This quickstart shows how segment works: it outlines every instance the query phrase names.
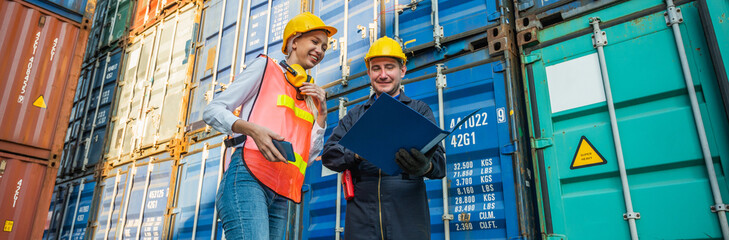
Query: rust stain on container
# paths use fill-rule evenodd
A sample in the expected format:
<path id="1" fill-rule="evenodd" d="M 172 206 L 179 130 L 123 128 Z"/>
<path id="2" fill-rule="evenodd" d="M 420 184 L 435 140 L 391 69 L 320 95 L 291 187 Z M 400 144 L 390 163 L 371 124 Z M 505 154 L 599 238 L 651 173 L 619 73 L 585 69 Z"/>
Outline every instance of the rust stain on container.
<path id="1" fill-rule="evenodd" d="M 4 49 L 0 60 L 0 110 L 3 114 L 0 118 L 0 151 L 15 153 L 57 163 L 62 147 L 77 81 L 88 32 L 82 23 L 74 22 L 53 13 L 20 1 L 1 1 L 0 6 L 0 15 L 13 24 L 3 24 L 0 28 L 0 49 Z"/>
<path id="2" fill-rule="evenodd" d="M 0 169 L 0 210 L 0 219 L 4 228 L 0 233 L 0 239 L 41 239 L 45 225 L 53 187 L 55 181 L 57 168 L 49 166 L 47 162 L 35 160 L 16 155 L 8 154 L 0 152 L 0 166 L 4 166 L 4 170 Z"/>

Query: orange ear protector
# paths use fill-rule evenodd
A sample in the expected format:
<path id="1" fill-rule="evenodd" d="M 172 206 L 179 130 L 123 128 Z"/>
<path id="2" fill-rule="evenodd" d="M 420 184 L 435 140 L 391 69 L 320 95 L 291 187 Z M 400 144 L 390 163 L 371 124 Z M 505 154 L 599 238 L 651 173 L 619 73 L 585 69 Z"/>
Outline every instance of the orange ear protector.
<path id="1" fill-rule="evenodd" d="M 302 86 L 304 82 L 314 83 L 313 77 L 307 75 L 305 70 L 299 64 L 295 64 L 289 65 L 284 60 L 279 63 L 286 71 L 286 79 L 294 86 L 298 88 Z"/>

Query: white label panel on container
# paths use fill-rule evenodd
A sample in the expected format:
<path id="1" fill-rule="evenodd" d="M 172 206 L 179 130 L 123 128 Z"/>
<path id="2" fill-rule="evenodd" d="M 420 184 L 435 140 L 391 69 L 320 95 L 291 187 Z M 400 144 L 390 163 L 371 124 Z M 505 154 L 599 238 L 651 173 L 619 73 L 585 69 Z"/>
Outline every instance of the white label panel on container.
<path id="1" fill-rule="evenodd" d="M 546 72 L 552 113 L 563 111 L 605 101 L 606 100 L 602 80 L 597 53 L 588 55 L 571 60 L 546 67 Z"/>

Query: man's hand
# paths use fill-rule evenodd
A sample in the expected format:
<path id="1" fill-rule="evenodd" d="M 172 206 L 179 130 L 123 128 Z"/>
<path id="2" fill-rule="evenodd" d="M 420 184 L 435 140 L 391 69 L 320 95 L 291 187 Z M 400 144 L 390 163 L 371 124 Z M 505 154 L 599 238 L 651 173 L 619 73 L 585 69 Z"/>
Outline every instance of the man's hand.
<path id="1" fill-rule="evenodd" d="M 415 148 L 411 148 L 410 153 L 406 150 L 401 148 L 395 155 L 395 160 L 398 165 L 408 174 L 414 176 L 422 176 L 431 171 L 432 167 L 432 163 L 428 157 Z"/>
<path id="2" fill-rule="evenodd" d="M 239 133 L 249 136 L 253 139 L 256 145 L 263 156 L 268 160 L 272 162 L 285 162 L 287 161 L 283 155 L 277 150 L 272 141 L 273 139 L 283 141 L 285 138 L 265 127 L 249 122 L 241 120 L 237 120 L 233 125 L 233 131 Z"/>

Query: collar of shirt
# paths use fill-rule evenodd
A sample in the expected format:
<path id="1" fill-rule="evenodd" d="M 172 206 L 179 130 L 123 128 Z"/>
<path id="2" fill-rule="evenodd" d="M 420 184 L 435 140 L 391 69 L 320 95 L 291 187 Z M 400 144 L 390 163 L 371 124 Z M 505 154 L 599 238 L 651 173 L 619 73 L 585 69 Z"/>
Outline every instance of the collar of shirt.
<path id="1" fill-rule="evenodd" d="M 405 94 L 401 92 L 402 93 L 398 94 L 395 98 L 401 102 L 407 105 L 408 103 L 412 101 L 412 99 L 410 98 Z M 365 109 L 369 108 L 374 102 L 377 98 L 376 94 L 372 94 L 367 102 L 365 102 L 363 106 L 364 106 Z"/>

